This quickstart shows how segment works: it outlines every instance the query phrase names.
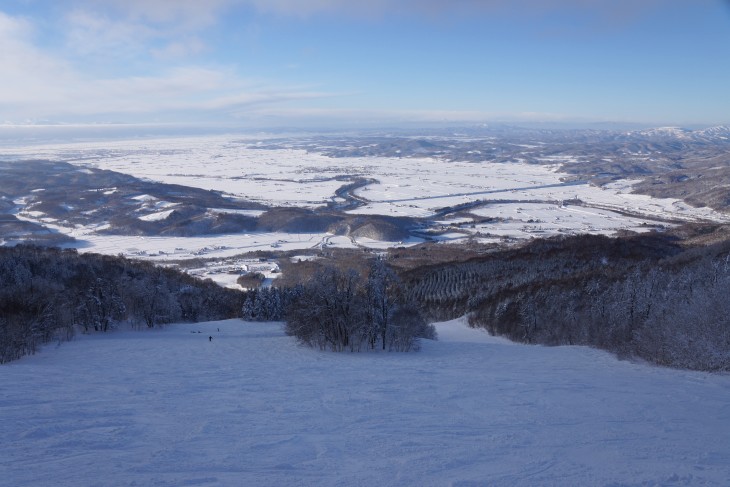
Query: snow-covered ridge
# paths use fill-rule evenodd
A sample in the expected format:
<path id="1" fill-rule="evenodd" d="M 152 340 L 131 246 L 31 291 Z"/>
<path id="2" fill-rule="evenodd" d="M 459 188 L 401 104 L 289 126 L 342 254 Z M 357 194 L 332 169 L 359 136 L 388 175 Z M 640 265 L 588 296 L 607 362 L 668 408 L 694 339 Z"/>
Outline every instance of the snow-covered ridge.
<path id="1" fill-rule="evenodd" d="M 697 133 L 705 137 L 711 138 L 730 139 L 730 126 L 716 126 L 697 131 Z"/>
<path id="2" fill-rule="evenodd" d="M 647 137 L 670 137 L 684 139 L 689 138 L 692 131 L 679 127 L 660 127 L 656 128 L 648 129 L 630 133 L 634 135 L 639 135 Z"/>
<path id="3" fill-rule="evenodd" d="M 730 127 L 726 126 L 717 126 L 696 130 L 692 130 L 679 127 L 661 127 L 637 131 L 629 132 L 628 136 L 636 136 L 652 138 L 665 138 L 683 140 L 728 140 L 730 137 Z"/>

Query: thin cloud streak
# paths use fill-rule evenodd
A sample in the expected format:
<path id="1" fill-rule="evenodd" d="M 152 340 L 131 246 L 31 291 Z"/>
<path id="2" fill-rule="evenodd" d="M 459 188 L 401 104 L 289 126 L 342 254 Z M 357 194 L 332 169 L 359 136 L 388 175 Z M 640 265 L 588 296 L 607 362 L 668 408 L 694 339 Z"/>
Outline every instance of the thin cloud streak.
<path id="1" fill-rule="evenodd" d="M 94 0 L 77 0 L 75 5 L 87 11 L 110 12 L 116 17 L 123 16 L 129 20 L 141 23 L 154 24 L 158 26 L 174 26 L 179 30 L 190 31 L 205 28 L 215 24 L 219 19 L 220 14 L 227 7 L 234 4 L 239 0 L 106 0 L 102 2 Z"/>
<path id="2" fill-rule="evenodd" d="M 151 115 L 186 111 L 213 114 L 224 117 L 239 111 L 246 106 L 273 104 L 294 100 L 306 100 L 331 96 L 331 94 L 293 87 L 272 88 L 258 81 L 242 79 L 232 68 L 181 67 L 164 70 L 161 74 L 144 76 L 125 76 L 114 78 L 91 77 L 75 68 L 72 63 L 50 55 L 33 44 L 33 28 L 28 22 L 0 13 L 0 63 L 4 68 L 0 83 L 0 121 L 24 121 L 28 119 L 44 120 L 61 118 L 68 121 L 89 118 L 99 115 Z"/>
<path id="3" fill-rule="evenodd" d="M 326 14 L 335 14 L 353 17 L 381 17 L 395 14 L 399 15 L 427 17 L 450 15 L 497 15 L 506 14 L 522 16 L 532 16 L 570 9 L 592 13 L 605 17 L 624 18 L 652 8 L 660 8 L 671 3 L 686 3 L 690 0 L 479 0 L 370 0 L 366 2 L 357 2 L 349 0 L 175 0 L 108 0 L 105 5 L 130 19 L 159 24 L 176 24 L 182 28 L 191 30 L 209 27 L 227 10 L 236 7 L 248 7 L 262 13 L 304 17 Z M 98 10 L 99 3 L 87 0 L 81 3 L 89 10 Z M 712 0 L 691 0 L 693 2 L 703 2 Z"/>
<path id="4" fill-rule="evenodd" d="M 634 15 L 638 12 L 662 5 L 659 0 L 480 0 L 372 0 L 366 2 L 353 2 L 349 0 L 313 0 L 304 2 L 299 0 L 231 0 L 231 3 L 248 4 L 262 12 L 305 17 L 325 13 L 343 14 L 354 17 L 369 16 L 384 16 L 392 14 L 429 17 L 447 15 L 501 15 L 506 14 L 522 16 L 544 15 L 551 12 L 572 9 L 615 18 L 623 18 Z"/>

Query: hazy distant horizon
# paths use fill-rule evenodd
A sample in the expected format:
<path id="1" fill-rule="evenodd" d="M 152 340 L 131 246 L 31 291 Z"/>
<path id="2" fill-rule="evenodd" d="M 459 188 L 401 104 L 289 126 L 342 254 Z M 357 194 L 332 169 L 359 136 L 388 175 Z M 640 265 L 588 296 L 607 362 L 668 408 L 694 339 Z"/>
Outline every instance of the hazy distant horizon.
<path id="1" fill-rule="evenodd" d="M 80 124 L 0 124 L 0 146 L 19 146 L 41 144 L 141 138 L 142 139 L 174 137 L 199 137 L 220 135 L 264 137 L 340 134 L 346 133 L 359 134 L 421 135 L 434 133 L 449 136 L 460 128 L 483 129 L 487 132 L 491 129 L 573 130 L 630 131 L 661 127 L 669 125 L 611 122 L 578 123 L 562 122 L 490 122 L 476 123 L 462 122 L 440 123 L 415 123 L 395 125 L 347 126 L 285 126 L 257 127 L 228 124 Z M 691 130 L 711 127 L 716 125 L 685 125 L 679 127 Z"/>

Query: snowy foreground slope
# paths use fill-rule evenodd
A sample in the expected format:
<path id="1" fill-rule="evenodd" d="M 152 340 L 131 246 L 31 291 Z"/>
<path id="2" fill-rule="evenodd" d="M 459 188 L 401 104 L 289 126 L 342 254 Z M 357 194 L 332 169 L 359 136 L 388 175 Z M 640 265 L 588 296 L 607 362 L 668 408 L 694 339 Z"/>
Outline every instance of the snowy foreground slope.
<path id="1" fill-rule="evenodd" d="M 0 367 L 0 486 L 147 486 L 424 485 L 483 486 L 556 485 L 579 486 L 730 485 L 730 377 L 663 369 L 619 361 L 604 352 L 578 347 L 547 348 L 515 345 L 469 329 L 460 320 L 437 325 L 441 341 L 424 343 L 420 354 L 331 354 L 298 347 L 277 325 L 233 321 L 175 326 L 148 332 L 124 332 L 86 337 Z"/>

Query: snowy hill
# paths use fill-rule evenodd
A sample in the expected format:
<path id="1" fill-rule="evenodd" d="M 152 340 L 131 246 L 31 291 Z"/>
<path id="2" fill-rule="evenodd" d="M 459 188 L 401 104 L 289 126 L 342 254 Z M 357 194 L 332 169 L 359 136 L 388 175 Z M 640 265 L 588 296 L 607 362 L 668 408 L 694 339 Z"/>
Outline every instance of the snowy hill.
<path id="1" fill-rule="evenodd" d="M 716 126 L 714 127 L 710 127 L 696 132 L 703 137 L 710 139 L 730 140 L 730 126 Z"/>
<path id="2" fill-rule="evenodd" d="M 634 132 L 631 134 L 646 137 L 666 138 L 687 139 L 691 138 L 692 131 L 678 127 L 658 127 Z"/>
<path id="3" fill-rule="evenodd" d="M 234 321 L 170 326 L 163 330 L 86 336 L 57 348 L 50 345 L 39 354 L 0 367 L 0 434 L 3 439 L 0 482 L 2 486 L 183 485 L 219 486 L 356 485 L 551 486 L 730 485 L 730 443 L 728 439 L 730 377 L 663 369 L 619 361 L 607 353 L 580 347 L 553 348 L 517 345 L 468 328 L 459 320 L 437 325 L 441 341 L 424 343 L 422 352 L 405 354 L 331 354 L 299 347 L 275 325 Z"/>
<path id="4" fill-rule="evenodd" d="M 715 126 L 699 130 L 693 130 L 677 127 L 661 127 L 637 131 L 629 132 L 628 135 L 650 138 L 669 139 L 684 141 L 707 142 L 720 142 L 730 139 L 730 127 L 726 126 Z"/>

